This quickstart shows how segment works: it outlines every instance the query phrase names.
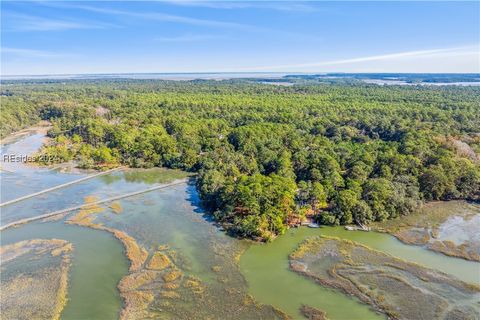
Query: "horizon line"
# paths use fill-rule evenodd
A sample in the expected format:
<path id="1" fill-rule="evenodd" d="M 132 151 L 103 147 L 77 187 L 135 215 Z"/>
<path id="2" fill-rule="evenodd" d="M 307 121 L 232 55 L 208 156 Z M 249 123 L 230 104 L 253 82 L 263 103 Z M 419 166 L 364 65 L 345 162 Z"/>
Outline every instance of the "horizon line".
<path id="1" fill-rule="evenodd" d="M 458 74 L 480 75 L 480 72 L 391 72 L 387 71 L 375 72 L 357 72 L 335 71 L 314 71 L 310 72 L 300 71 L 297 72 L 293 71 L 193 71 L 191 72 L 182 71 L 178 72 L 112 72 L 84 73 L 63 73 L 41 74 L 0 74 L 0 77 L 24 77 L 29 76 L 33 77 L 52 76 L 66 76 L 107 75 L 170 75 L 193 74 L 270 74 L 309 74 L 313 75 L 342 74 L 453 74 L 451 75 Z"/>

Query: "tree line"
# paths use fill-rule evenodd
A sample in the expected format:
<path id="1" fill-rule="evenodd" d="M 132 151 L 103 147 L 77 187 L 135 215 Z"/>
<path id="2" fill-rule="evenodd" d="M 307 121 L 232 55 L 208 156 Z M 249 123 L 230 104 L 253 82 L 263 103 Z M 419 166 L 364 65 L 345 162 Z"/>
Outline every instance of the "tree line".
<path id="1" fill-rule="evenodd" d="M 0 97 L 9 111 L 1 117 L 2 125 L 13 126 L 41 119 L 51 120 L 53 127 L 49 134 L 54 140 L 41 151 L 63 161 L 75 160 L 84 168 L 101 168 L 124 164 L 134 167 L 163 166 L 197 172 L 196 184 L 205 208 L 232 233 L 240 236 L 269 240 L 308 217 L 322 224 L 365 224 L 409 214 L 422 202 L 432 200 L 466 199 L 477 200 L 480 196 L 480 170 L 478 156 L 480 149 L 480 89 L 473 87 L 380 86 L 363 84 L 324 84 L 304 82 L 293 86 L 278 86 L 243 80 L 215 81 L 96 81 L 14 84 L 8 86 L 11 94 Z"/>

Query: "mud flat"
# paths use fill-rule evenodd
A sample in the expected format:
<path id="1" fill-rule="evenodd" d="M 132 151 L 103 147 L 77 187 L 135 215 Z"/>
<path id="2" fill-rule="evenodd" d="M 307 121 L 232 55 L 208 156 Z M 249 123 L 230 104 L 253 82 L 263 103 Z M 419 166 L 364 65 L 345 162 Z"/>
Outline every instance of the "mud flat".
<path id="1" fill-rule="evenodd" d="M 480 309 L 478 302 L 480 295 L 480 286 L 468 284 L 441 272 L 399 259 L 348 240 L 321 236 L 309 238 L 302 243 L 289 257 L 291 270 L 314 280 L 320 285 L 337 289 L 354 296 L 393 319 L 477 319 Z"/>
<path id="2" fill-rule="evenodd" d="M 463 201 L 450 201 L 448 202 L 434 202 L 426 204 L 414 214 L 397 219 L 373 224 L 373 229 L 390 233 L 406 244 L 418 245 L 423 246 L 431 250 L 442 253 L 446 255 L 474 261 L 480 261 L 480 223 L 480 205 Z"/>
<path id="3" fill-rule="evenodd" d="M 12 244 L 2 246 L 0 250 L 1 268 L 1 293 L 0 305 L 2 312 L 2 319 L 58 319 L 67 301 L 68 280 L 71 263 L 71 254 L 73 247 L 69 242 L 57 239 L 47 240 L 36 239 L 22 241 Z"/>

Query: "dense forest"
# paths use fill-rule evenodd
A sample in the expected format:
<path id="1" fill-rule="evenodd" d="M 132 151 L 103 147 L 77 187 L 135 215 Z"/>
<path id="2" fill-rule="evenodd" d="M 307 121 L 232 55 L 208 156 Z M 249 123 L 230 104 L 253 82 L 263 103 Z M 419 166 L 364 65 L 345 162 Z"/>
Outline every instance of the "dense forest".
<path id="1" fill-rule="evenodd" d="M 323 224 L 360 224 L 408 215 L 423 201 L 458 199 L 480 199 L 480 87 L 380 86 L 357 83 L 343 84 L 299 83 L 292 85 L 274 85 L 244 80 L 208 81 L 92 80 L 43 83 L 7 83 L 2 86 L 1 136 L 42 119 L 52 121 L 53 127 L 48 134 L 54 139 L 41 151 L 61 161 L 75 160 L 83 168 L 104 168 L 124 164 L 134 167 L 163 166 L 197 172 L 196 184 L 205 208 L 234 235 L 269 240 L 306 217 Z"/>

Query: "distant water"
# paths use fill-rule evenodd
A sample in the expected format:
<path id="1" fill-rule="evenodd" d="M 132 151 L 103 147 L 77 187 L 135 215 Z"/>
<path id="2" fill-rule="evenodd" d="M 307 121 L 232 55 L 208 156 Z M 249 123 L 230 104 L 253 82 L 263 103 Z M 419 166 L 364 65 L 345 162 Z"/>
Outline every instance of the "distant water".
<path id="1" fill-rule="evenodd" d="M 167 80 L 176 81 L 207 80 L 256 79 L 263 84 L 279 85 L 286 86 L 295 84 L 290 82 L 260 81 L 264 79 L 275 80 L 295 79 L 296 80 L 316 80 L 321 82 L 325 80 L 329 81 L 346 79 L 362 81 L 366 83 L 381 85 L 404 85 L 411 86 L 415 85 L 432 86 L 480 86 L 480 75 L 476 74 L 396 74 L 382 73 L 378 74 L 352 73 L 297 73 L 275 72 L 206 72 L 204 73 L 116 73 L 94 74 L 72 74 L 50 75 L 5 75 L 1 76 L 1 81 L 7 81 L 24 80 L 29 81 L 44 80 L 57 81 L 80 80 Z"/>
<path id="2" fill-rule="evenodd" d="M 430 86 L 449 86 L 447 85 L 456 86 L 480 86 L 480 81 L 474 81 L 444 82 L 420 82 L 412 83 L 402 80 L 380 79 L 364 79 L 363 82 L 371 84 L 384 85 L 406 85 L 413 86 L 417 85 Z"/>
<path id="3" fill-rule="evenodd" d="M 103 74 L 74 74 L 52 75 L 12 75 L 2 76 L 2 80 L 35 80 L 39 79 L 56 80 L 84 80 L 107 79 L 142 79 L 149 80 L 147 79 L 170 80 L 197 80 L 195 79 L 212 80 L 237 79 L 242 78 L 270 78 L 272 79 L 284 77 L 288 73 L 223 73 L 218 73 L 125 73 Z"/>

